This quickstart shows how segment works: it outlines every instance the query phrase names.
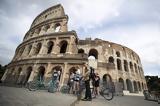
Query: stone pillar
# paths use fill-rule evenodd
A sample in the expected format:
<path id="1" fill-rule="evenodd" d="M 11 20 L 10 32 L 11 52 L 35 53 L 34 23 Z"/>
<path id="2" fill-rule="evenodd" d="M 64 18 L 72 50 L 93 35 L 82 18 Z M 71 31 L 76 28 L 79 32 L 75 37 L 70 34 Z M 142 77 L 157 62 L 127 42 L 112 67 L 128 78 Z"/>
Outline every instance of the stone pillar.
<path id="1" fill-rule="evenodd" d="M 124 90 L 127 90 L 127 83 L 125 79 L 124 82 Z"/>
<path id="2" fill-rule="evenodd" d="M 53 54 L 58 54 L 60 51 L 60 46 L 59 48 L 60 44 L 58 43 L 60 43 L 58 38 L 56 38 L 55 44 L 52 51 Z"/>
<path id="3" fill-rule="evenodd" d="M 28 82 L 35 80 L 35 78 L 37 75 L 38 74 L 37 69 L 37 64 L 34 64 L 31 74 L 28 80 Z"/>
<path id="4" fill-rule="evenodd" d="M 44 82 L 47 83 L 51 80 L 52 74 L 53 73 L 47 74 L 52 71 L 52 64 L 50 63 L 48 63 L 48 65 L 46 69 L 46 72 L 44 76 Z"/>
<path id="5" fill-rule="evenodd" d="M 67 23 L 68 23 L 66 19 L 62 21 L 64 22 L 61 23 L 61 27 L 60 31 L 63 32 L 67 32 L 68 30 Z"/>
<path id="6" fill-rule="evenodd" d="M 53 22 L 50 26 L 50 27 L 47 31 L 47 33 L 53 33 L 55 29 L 54 30 L 54 25 Z"/>
<path id="7" fill-rule="evenodd" d="M 42 26 L 41 30 L 39 34 L 40 35 L 46 34 L 45 33 L 45 26 Z"/>
<path id="8" fill-rule="evenodd" d="M 61 77 L 60 85 L 63 86 L 63 84 L 66 84 L 66 81 L 65 83 L 66 79 L 66 75 L 68 68 L 67 70 L 67 66 L 68 66 L 66 62 L 65 61 L 64 66 Z"/>
<path id="9" fill-rule="evenodd" d="M 30 51 L 29 56 L 30 56 L 34 55 L 36 48 L 36 43 L 33 43 L 32 47 Z"/>
<path id="10" fill-rule="evenodd" d="M 42 43 L 42 44 L 39 54 L 41 55 L 42 54 L 46 54 L 47 46 L 47 41 L 45 39 Z"/>

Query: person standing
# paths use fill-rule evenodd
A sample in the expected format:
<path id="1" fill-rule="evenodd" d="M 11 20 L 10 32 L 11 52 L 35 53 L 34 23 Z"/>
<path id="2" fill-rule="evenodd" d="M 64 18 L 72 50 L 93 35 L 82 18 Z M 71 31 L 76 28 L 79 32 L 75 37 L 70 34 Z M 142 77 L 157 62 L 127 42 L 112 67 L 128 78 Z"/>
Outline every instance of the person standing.
<path id="1" fill-rule="evenodd" d="M 84 69 L 85 75 L 84 73 L 83 79 L 85 82 L 85 90 L 86 88 L 85 97 L 81 100 L 88 101 L 92 101 L 91 91 L 90 86 L 90 71 L 87 64 L 85 64 Z"/>

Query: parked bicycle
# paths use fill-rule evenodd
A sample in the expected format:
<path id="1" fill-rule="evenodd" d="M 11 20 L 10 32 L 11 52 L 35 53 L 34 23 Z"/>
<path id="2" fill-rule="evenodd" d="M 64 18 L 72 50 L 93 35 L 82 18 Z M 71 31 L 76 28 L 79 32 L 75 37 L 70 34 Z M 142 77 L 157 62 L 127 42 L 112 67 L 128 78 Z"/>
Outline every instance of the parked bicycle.
<path id="1" fill-rule="evenodd" d="M 48 81 L 50 82 L 46 84 L 41 80 L 35 80 L 28 83 L 28 88 L 30 91 L 43 90 L 49 90 L 47 91 L 53 93 L 57 91 L 58 87 L 58 85 L 54 80 L 53 83 L 51 79 L 51 81 Z"/>
<path id="2" fill-rule="evenodd" d="M 102 87 L 99 93 L 100 93 L 101 96 L 105 98 L 105 99 L 109 101 L 110 100 L 112 100 L 114 96 L 114 92 L 112 88 L 108 88 Z"/>
<path id="3" fill-rule="evenodd" d="M 44 83 L 42 82 L 44 81 L 36 80 L 34 81 L 30 81 L 28 84 L 28 88 L 30 91 L 34 91 L 42 89 L 46 89 L 46 87 Z"/>

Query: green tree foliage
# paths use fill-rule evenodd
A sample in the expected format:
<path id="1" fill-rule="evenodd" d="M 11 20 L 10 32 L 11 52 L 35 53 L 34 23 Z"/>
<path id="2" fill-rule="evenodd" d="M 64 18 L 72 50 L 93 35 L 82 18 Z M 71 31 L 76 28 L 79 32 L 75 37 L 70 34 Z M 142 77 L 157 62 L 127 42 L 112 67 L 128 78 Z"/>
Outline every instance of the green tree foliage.
<path id="1" fill-rule="evenodd" d="M 160 78 L 157 77 L 159 76 L 145 76 L 147 82 L 148 90 L 151 91 L 160 91 Z"/>
<path id="2" fill-rule="evenodd" d="M 0 63 L 0 79 L 1 79 L 6 69 L 6 65 L 4 66 L 3 67 Z"/>

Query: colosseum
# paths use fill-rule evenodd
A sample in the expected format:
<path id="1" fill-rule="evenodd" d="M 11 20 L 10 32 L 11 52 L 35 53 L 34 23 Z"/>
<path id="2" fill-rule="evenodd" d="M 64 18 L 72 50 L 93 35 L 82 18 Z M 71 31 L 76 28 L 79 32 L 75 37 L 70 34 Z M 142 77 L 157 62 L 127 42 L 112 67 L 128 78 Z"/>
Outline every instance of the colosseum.
<path id="1" fill-rule="evenodd" d="M 105 79 L 107 77 L 111 79 L 115 83 L 122 83 L 124 91 L 133 93 L 133 92 L 137 93 L 141 92 L 145 89 L 147 89 L 147 87 L 141 62 L 140 58 L 137 53 L 125 46 L 108 41 L 102 40 L 97 38 L 93 40 L 91 38 L 87 38 L 84 40 L 79 39 L 75 31 L 68 31 L 67 22 L 68 24 L 68 17 L 65 13 L 63 8 L 61 4 L 58 4 L 47 9 L 38 15 L 34 20 L 29 30 L 25 35 L 23 41 L 17 48 L 14 56 L 12 60 L 8 65 L 4 75 L 1 79 L 3 83 L 9 83 L 15 85 L 19 84 L 24 85 L 28 82 L 34 80 L 38 77 L 41 77 L 46 84 L 51 79 L 53 71 L 57 70 L 61 71 L 60 79 L 60 87 L 67 83 L 70 75 L 70 71 L 75 71 L 77 67 L 81 70 L 81 74 L 84 74 L 82 66 L 86 63 L 89 63 L 90 66 L 94 67 L 95 71 L 99 73 L 101 79 Z"/>

